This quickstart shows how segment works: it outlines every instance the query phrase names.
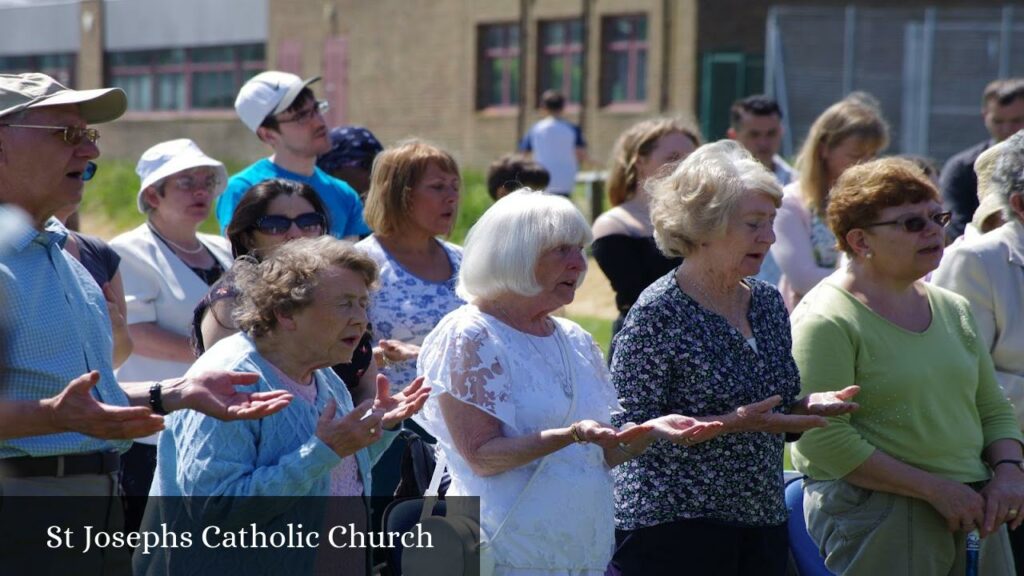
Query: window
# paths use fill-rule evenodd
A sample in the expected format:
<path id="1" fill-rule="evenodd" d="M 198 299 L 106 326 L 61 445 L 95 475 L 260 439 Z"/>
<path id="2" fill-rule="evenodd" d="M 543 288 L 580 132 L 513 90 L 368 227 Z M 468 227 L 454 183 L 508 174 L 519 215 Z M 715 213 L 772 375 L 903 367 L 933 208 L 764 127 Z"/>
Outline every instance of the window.
<path id="1" fill-rule="evenodd" d="M 16 74 L 28 72 L 41 72 L 52 77 L 65 86 L 74 87 L 76 60 L 75 54 L 51 54 L 49 55 L 27 56 L 0 56 L 0 73 L 11 74 Z"/>
<path id="2" fill-rule="evenodd" d="M 602 29 L 601 105 L 625 103 L 642 103 L 646 101 L 647 59 L 648 54 L 647 31 L 647 19 L 645 15 L 603 17 Z"/>
<path id="3" fill-rule="evenodd" d="M 579 104 L 582 96 L 582 78 L 584 53 L 582 38 L 582 22 L 578 19 L 541 22 L 539 32 L 539 42 L 537 96 L 538 101 L 545 90 L 554 89 L 565 95 L 568 104 Z"/>
<path id="4" fill-rule="evenodd" d="M 265 68 L 265 50 L 263 45 L 251 45 L 113 52 L 107 55 L 109 84 L 120 87 L 127 93 L 130 110 L 148 111 L 157 110 L 232 109 L 235 97 L 242 84 Z"/>
<path id="5" fill-rule="evenodd" d="M 518 106 L 520 99 L 520 61 L 519 29 L 518 24 L 493 24 L 479 26 L 478 31 L 478 66 L 477 89 L 477 109 Z"/>

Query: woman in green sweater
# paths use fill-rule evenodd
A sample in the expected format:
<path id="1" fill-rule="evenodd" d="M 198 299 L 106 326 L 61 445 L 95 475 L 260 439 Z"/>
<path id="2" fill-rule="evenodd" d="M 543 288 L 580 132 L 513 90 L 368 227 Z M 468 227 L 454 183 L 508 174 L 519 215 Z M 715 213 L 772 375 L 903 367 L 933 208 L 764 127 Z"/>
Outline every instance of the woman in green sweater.
<path id="1" fill-rule="evenodd" d="M 858 384 L 860 411 L 832 418 L 829 427 L 807 431 L 794 447 L 793 462 L 806 475 L 804 507 L 809 532 L 823 554 L 828 568 L 837 574 L 964 574 L 966 534 L 977 529 L 982 536 L 980 574 L 1014 574 L 1004 523 L 1014 527 L 1024 521 L 1024 478 L 1020 432 L 1011 406 L 998 387 L 991 358 L 977 331 L 966 299 L 920 280 L 940 263 L 949 212 L 944 212 L 933 184 L 917 167 L 901 159 L 880 159 L 845 171 L 830 194 L 828 222 L 849 262 L 807 294 L 793 314 L 793 352 L 801 374 L 803 395 Z"/>

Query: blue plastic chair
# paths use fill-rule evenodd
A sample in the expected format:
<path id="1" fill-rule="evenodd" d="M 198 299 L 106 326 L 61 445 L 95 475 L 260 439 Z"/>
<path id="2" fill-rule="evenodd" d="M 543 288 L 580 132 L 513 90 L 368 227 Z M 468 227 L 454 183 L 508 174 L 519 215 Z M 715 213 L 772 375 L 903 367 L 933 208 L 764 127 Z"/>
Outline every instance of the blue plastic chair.
<path id="1" fill-rule="evenodd" d="M 786 483 L 785 494 L 785 500 L 789 515 L 788 528 L 791 554 L 794 561 L 796 571 L 799 576 L 832 576 L 832 572 L 827 569 L 816 545 L 807 532 L 803 511 L 803 476 L 791 479 Z"/>

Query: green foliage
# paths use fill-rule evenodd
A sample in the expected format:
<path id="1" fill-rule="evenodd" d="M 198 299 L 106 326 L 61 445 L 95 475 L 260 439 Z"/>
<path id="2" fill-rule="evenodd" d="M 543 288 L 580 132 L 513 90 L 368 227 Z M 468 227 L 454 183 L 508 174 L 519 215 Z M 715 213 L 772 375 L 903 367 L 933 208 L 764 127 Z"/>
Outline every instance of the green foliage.
<path id="1" fill-rule="evenodd" d="M 121 160 L 101 160 L 96 176 L 85 185 L 84 199 L 80 211 L 88 220 L 101 222 L 103 226 L 111 228 L 111 232 L 116 234 L 133 228 L 145 221 L 145 217 L 136 208 L 136 197 L 140 181 L 134 170 L 134 164 Z M 483 172 L 466 170 L 463 174 L 463 194 L 458 218 L 450 239 L 453 243 L 462 244 L 470 227 L 492 203 L 487 191 Z M 200 226 L 200 231 L 215 234 L 219 232 L 217 221 L 211 209 L 211 216 Z M 234 174 L 245 166 L 227 164 L 228 174 Z"/>
<path id="2" fill-rule="evenodd" d="M 607 356 L 611 339 L 612 320 L 597 318 L 586 316 L 570 315 L 568 318 L 575 322 L 592 335 L 602 352 Z"/>

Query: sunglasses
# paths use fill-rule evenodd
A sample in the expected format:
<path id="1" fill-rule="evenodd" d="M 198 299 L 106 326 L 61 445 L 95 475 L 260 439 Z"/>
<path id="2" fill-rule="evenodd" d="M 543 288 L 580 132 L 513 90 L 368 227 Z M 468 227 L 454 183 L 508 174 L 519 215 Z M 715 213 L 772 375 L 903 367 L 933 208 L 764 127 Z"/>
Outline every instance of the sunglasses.
<path id="1" fill-rule="evenodd" d="M 292 117 L 287 119 L 277 119 L 278 124 L 294 122 L 300 124 L 304 124 L 310 121 L 317 115 L 321 115 L 325 113 L 329 110 L 329 103 L 326 101 L 316 101 L 313 106 L 300 111 L 296 111 Z"/>
<path id="2" fill-rule="evenodd" d="M 0 126 L 33 129 L 46 129 L 60 132 L 65 143 L 74 146 L 78 146 L 84 139 L 91 143 L 95 143 L 100 137 L 98 130 L 94 128 L 89 128 L 70 126 L 53 126 L 39 125 L 5 124 L 0 124 Z"/>
<path id="3" fill-rule="evenodd" d="M 861 226 L 861 228 L 867 228 L 885 225 L 897 225 L 902 226 L 905 231 L 911 233 L 918 233 L 922 231 L 926 228 L 929 221 L 936 223 L 941 227 L 946 227 L 949 223 L 951 219 L 951 211 L 945 211 L 928 216 L 927 218 L 919 215 L 912 215 L 904 216 L 895 220 L 881 222 L 877 222 Z"/>
<path id="4" fill-rule="evenodd" d="M 270 215 L 264 216 L 258 219 L 255 224 L 255 228 L 262 233 L 275 236 L 285 234 L 291 227 L 293 223 L 302 231 L 306 232 L 315 231 L 322 232 L 325 227 L 326 221 L 324 215 L 314 212 L 310 212 L 299 215 L 293 219 L 286 216 L 278 215 Z"/>

